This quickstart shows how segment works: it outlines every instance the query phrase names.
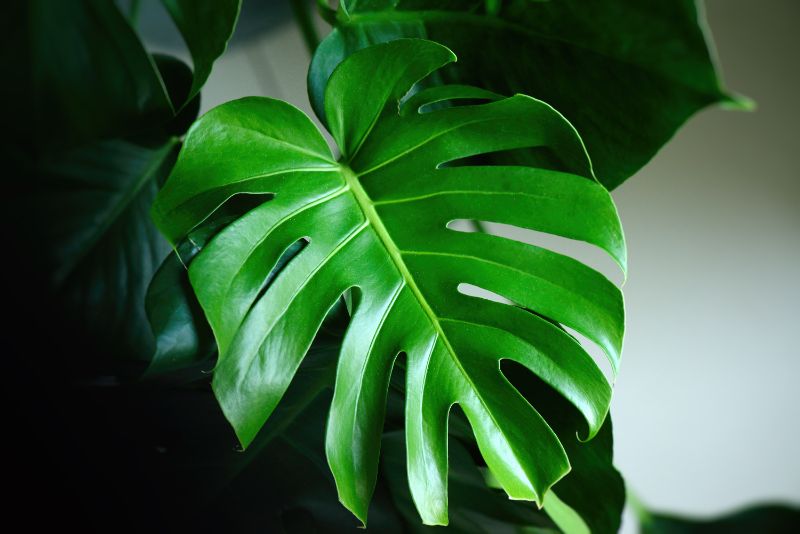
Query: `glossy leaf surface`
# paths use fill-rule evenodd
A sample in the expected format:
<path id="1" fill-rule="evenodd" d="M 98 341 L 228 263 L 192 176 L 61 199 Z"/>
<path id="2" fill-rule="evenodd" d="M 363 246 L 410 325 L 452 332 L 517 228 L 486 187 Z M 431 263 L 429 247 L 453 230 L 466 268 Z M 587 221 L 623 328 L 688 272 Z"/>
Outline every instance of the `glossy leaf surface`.
<path id="1" fill-rule="evenodd" d="M 610 195 L 594 180 L 584 147 L 572 126 L 548 105 L 523 95 L 476 104 L 425 111 L 429 103 L 442 100 L 442 89 L 403 98 L 417 81 L 455 59 L 447 48 L 425 40 L 400 40 L 356 52 L 331 75 L 325 94 L 327 124 L 343 155 L 338 163 L 313 123 L 291 105 L 265 98 L 247 98 L 220 106 L 199 120 L 190 131 L 174 171 L 157 198 L 153 213 L 157 225 L 174 244 L 180 241 L 227 200 L 237 195 L 268 194 L 274 196 L 221 230 L 189 265 L 189 277 L 216 337 L 219 355 L 212 386 L 243 445 L 249 444 L 280 401 L 329 308 L 350 289 L 355 310 L 341 349 L 326 441 L 328 458 L 342 502 L 363 521 L 375 483 L 388 380 L 397 354 L 404 353 L 407 361 L 406 434 L 411 492 L 425 524 L 447 524 L 447 423 L 450 407 L 457 402 L 468 417 L 484 459 L 510 497 L 541 502 L 546 491 L 570 470 L 568 457 L 556 433 L 499 371 L 500 358 L 516 360 L 569 400 L 583 416 L 581 435 L 590 438 L 598 432 L 607 414 L 611 388 L 595 363 L 572 337 L 543 317 L 569 326 L 601 346 L 616 370 L 623 338 L 622 294 L 605 277 L 571 258 L 541 248 L 485 234 L 466 234 L 446 227 L 454 219 L 475 219 L 506 223 L 588 242 L 605 250 L 624 268 L 626 259 L 623 237 Z M 469 160 L 475 155 L 536 146 L 547 166 L 478 166 Z M 506 305 L 460 294 L 458 284 L 470 283 L 508 298 L 518 305 Z M 269 284 L 265 281 L 287 248 L 300 240 L 308 243 Z M 476 89 L 451 87 L 444 100 L 476 99 Z M 494 98 L 483 91 L 479 100 Z"/>
<path id="2" fill-rule="evenodd" d="M 450 47 L 462 60 L 444 70 L 433 83 L 463 83 L 475 85 L 503 94 L 525 93 L 551 104 L 573 123 L 586 143 L 600 181 L 610 189 L 617 186 L 643 166 L 692 114 L 712 103 L 737 104 L 721 88 L 706 35 L 704 16 L 694 0 L 674 0 L 655 2 L 620 0 L 593 3 L 583 0 L 486 2 L 482 0 L 342 0 L 333 33 L 318 48 L 309 77 L 310 97 L 319 115 L 327 78 L 341 60 L 362 47 L 403 37 L 429 38 Z"/>

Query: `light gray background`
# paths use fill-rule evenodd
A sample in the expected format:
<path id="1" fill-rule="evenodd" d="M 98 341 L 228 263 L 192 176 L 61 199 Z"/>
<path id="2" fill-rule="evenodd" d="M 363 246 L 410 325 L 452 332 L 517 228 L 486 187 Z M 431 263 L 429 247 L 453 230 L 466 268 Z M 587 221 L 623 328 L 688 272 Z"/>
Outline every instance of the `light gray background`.
<path id="1" fill-rule="evenodd" d="M 800 315 L 800 129 L 800 0 L 709 0 L 707 12 L 728 87 L 754 99 L 759 106 L 755 114 L 708 109 L 691 120 L 653 161 L 614 193 L 626 231 L 631 271 L 625 287 L 628 319 L 624 354 L 613 405 L 617 462 L 631 490 L 650 507 L 707 516 L 755 501 L 778 500 L 800 503 L 800 352 L 797 341 Z M 258 37 L 240 41 L 216 65 L 203 94 L 203 109 L 245 95 L 266 95 L 286 99 L 309 111 L 304 81 L 309 57 L 296 27 L 289 21 Z M 565 245 L 619 281 L 619 275 L 595 253 Z M 633 531 L 630 520 L 623 530 Z"/>

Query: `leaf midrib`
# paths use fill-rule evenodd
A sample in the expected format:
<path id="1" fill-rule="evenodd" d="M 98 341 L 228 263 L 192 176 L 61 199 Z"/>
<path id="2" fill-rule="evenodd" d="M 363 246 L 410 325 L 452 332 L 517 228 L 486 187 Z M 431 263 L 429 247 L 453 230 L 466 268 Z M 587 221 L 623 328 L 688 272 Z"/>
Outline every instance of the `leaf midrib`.
<path id="1" fill-rule="evenodd" d="M 405 285 L 409 288 L 428 319 L 436 334 L 431 351 L 435 350 L 435 340 L 440 338 L 453 362 L 483 406 L 492 422 L 499 432 L 503 435 L 503 428 L 497 421 L 468 373 L 461 363 L 455 350 L 450 343 L 440 324 L 438 317 L 428 303 L 404 262 L 399 249 L 392 239 L 377 212 L 372 201 L 358 180 L 358 175 L 346 165 L 342 164 L 341 169 L 342 174 L 348 186 L 352 192 L 368 223 L 375 231 L 384 248 L 403 279 Z M 540 499 L 539 493 L 530 481 L 525 481 L 535 496 L 537 501 Z M 512 450 L 511 440 L 505 439 Z"/>
<path id="2" fill-rule="evenodd" d="M 435 314 L 422 293 L 401 256 L 400 250 L 394 242 L 375 209 L 372 201 L 362 186 L 353 170 L 343 164 L 342 174 L 369 224 L 375 231 L 396 268 L 399 270 L 404 282 L 412 292 L 425 313 L 428 317 L 438 337 L 442 339 L 448 349 L 453 356 L 455 352 L 446 337 Z M 466 372 L 455 357 L 454 358 L 460 370 L 466 375 Z"/>

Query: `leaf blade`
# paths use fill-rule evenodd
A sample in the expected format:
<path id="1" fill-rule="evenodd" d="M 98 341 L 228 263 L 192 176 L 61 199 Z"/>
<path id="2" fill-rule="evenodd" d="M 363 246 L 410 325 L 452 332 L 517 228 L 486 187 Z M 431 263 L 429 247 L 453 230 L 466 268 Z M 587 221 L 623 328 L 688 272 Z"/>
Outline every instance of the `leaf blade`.
<path id="1" fill-rule="evenodd" d="M 590 436 L 597 432 L 607 413 L 611 390 L 592 360 L 559 329 L 516 307 L 502 311 L 527 317 L 498 328 L 517 336 L 486 335 L 499 327 L 497 303 L 472 299 L 478 324 L 447 320 L 464 300 L 455 287 L 483 269 L 477 284 L 504 291 L 538 313 L 576 325 L 570 314 L 585 306 L 585 327 L 617 357 L 621 348 L 622 304 L 620 293 L 607 280 L 574 260 L 526 245 L 490 236 L 465 235 L 446 228 L 457 206 L 463 219 L 486 215 L 504 220 L 505 203 L 468 202 L 462 195 L 432 209 L 396 199 L 417 188 L 429 192 L 439 173 L 455 182 L 472 179 L 474 191 L 491 190 L 492 176 L 514 175 L 507 190 L 523 192 L 526 179 L 574 185 L 544 209 L 523 216 L 524 204 L 511 210 L 526 224 L 585 240 L 607 250 L 624 266 L 624 242 L 612 200 L 595 180 L 581 140 L 568 122 L 547 104 L 522 96 L 424 113 L 403 113 L 400 101 L 419 80 L 452 56 L 440 45 L 424 40 L 402 40 L 361 50 L 337 68 L 328 83 L 330 118 L 344 158 L 333 163 L 319 133 L 298 110 L 270 99 L 246 99 L 229 103 L 207 114 L 193 128 L 173 173 L 154 206 L 155 217 L 175 241 L 209 216 L 227 198 L 237 193 L 269 193 L 269 199 L 221 230 L 190 265 L 190 278 L 218 341 L 220 355 L 214 378 L 214 392 L 244 445 L 252 441 L 288 387 L 329 306 L 343 293 L 354 290 L 354 315 L 341 351 L 325 446 L 342 503 L 364 522 L 377 475 L 379 441 L 388 381 L 398 352 L 407 358 L 407 446 L 412 497 L 426 524 L 447 524 L 447 429 L 450 406 L 460 404 L 473 428 L 481 452 L 509 496 L 541 502 L 549 488 L 571 468 L 559 436 L 499 370 L 501 358 L 518 359 L 551 383 L 585 416 Z M 521 172 L 470 164 L 440 168 L 440 164 L 499 150 L 537 145 L 552 151 L 560 171 Z M 570 288 L 581 304 L 562 297 L 567 293 L 524 292 L 529 269 L 550 270 L 550 283 Z M 283 250 L 300 238 L 308 244 L 269 285 L 263 281 Z M 443 259 L 424 265 L 403 245 L 409 240 Z M 396 70 L 365 93 L 359 83 L 365 72 Z M 568 222 L 563 208 L 580 198 L 590 214 Z M 344 123 L 352 112 L 336 111 L 341 101 L 343 110 L 361 104 L 352 127 Z M 492 268 L 454 259 L 456 254 L 473 256 Z M 525 340 L 524 325 L 537 324 L 539 336 Z M 319 166 L 317 173 L 291 169 L 311 162 Z M 446 94 L 449 98 L 486 93 L 458 90 Z M 497 129 L 497 136 L 482 135 L 486 123 Z M 267 176 L 267 182 L 253 186 L 252 176 Z M 569 364 L 565 352 L 584 355 Z"/>

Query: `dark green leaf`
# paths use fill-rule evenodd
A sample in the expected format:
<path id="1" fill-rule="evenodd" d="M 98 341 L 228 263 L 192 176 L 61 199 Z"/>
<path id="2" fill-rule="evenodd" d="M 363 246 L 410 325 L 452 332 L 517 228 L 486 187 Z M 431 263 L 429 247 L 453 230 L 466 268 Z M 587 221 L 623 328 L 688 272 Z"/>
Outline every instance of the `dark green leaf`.
<path id="1" fill-rule="evenodd" d="M 27 3 L 27 18 L 16 23 L 25 27 L 30 45 L 30 57 L 17 79 L 23 84 L 30 75 L 32 107 L 33 116 L 31 137 L 41 144 L 47 139 L 58 145 L 78 145 L 87 140 L 110 135 L 121 135 L 138 131 L 169 120 L 173 113 L 171 104 L 153 61 L 126 20 L 112 1 L 104 0 L 51 1 L 33 0 Z"/>
<path id="2" fill-rule="evenodd" d="M 693 519 L 657 513 L 646 513 L 641 520 L 641 534 L 747 534 L 751 533 L 768 534 L 796 534 L 800 521 L 800 508 L 774 504 L 757 506 L 739 511 L 723 517 L 700 519 Z"/>
<path id="3" fill-rule="evenodd" d="M 524 95 L 498 100 L 483 92 L 483 103 L 425 111 L 427 103 L 441 101 L 441 90 L 420 93 L 401 106 L 402 99 L 417 81 L 454 59 L 449 49 L 425 40 L 401 40 L 356 52 L 335 71 L 326 88 L 326 119 L 344 157 L 337 163 L 317 128 L 299 110 L 274 99 L 248 98 L 226 104 L 205 115 L 191 130 L 175 169 L 159 195 L 153 213 L 157 224 L 174 244 L 182 240 L 232 196 L 270 193 L 274 196 L 221 230 L 189 265 L 190 280 L 214 333 L 220 353 L 212 386 L 243 445 L 249 444 L 282 398 L 328 310 L 345 292 L 352 291 L 354 314 L 342 347 L 326 441 L 327 454 L 342 502 L 364 521 L 375 483 L 387 387 L 396 354 L 407 353 L 406 433 L 412 496 L 426 524 L 447 524 L 447 418 L 450 407 L 457 402 L 467 415 L 484 459 L 507 493 L 514 498 L 541 502 L 545 492 L 571 469 L 563 444 L 542 417 L 499 372 L 500 358 L 517 360 L 570 401 L 584 417 L 578 430 L 588 439 L 600 431 L 608 410 L 610 386 L 592 359 L 570 335 L 525 308 L 571 327 L 602 347 L 616 370 L 622 341 L 623 313 L 620 291 L 601 275 L 571 258 L 534 246 L 484 234 L 465 234 L 446 227 L 454 219 L 477 219 L 511 224 L 587 242 L 603 249 L 625 269 L 625 246 L 616 212 L 608 192 L 594 180 L 586 152 L 574 128 L 550 106 Z M 471 165 L 466 158 L 497 151 L 537 147 L 557 169 L 525 166 L 504 167 Z M 459 293 L 461 282 L 485 288 L 520 304 L 513 307 Z M 270 282 L 267 277 L 287 249 L 302 239 L 309 244 Z M 454 88 L 448 98 L 477 96 L 475 90 Z"/>
<path id="4" fill-rule="evenodd" d="M 176 102 L 184 102 L 191 87 L 193 78 L 191 70 L 185 63 L 173 57 L 156 53 L 153 57 L 160 74 L 164 82 L 171 101 Z M 200 102 L 200 97 L 198 94 L 182 108 L 170 122 L 165 125 L 164 133 L 168 136 L 180 136 L 185 133 L 199 114 Z"/>
<path id="5" fill-rule="evenodd" d="M 197 102 L 194 98 L 208 77 L 213 63 L 223 51 L 233 31 L 239 9 L 239 0 L 188 2 L 180 0 L 163 0 L 181 32 L 192 55 L 195 71 L 188 84 L 174 82 L 177 60 L 168 61 L 150 56 L 115 2 L 108 0 L 84 0 L 62 1 L 33 0 L 22 6 L 5 6 L 3 15 L 14 22 L 15 27 L 6 37 L 5 47 L 16 50 L 19 58 L 11 63 L 13 77 L 18 89 L 13 95 L 29 103 L 34 116 L 19 117 L 18 127 L 25 129 L 25 140 L 40 146 L 77 146 L 99 137 L 119 137 L 145 132 L 152 136 L 153 130 L 171 121 L 175 113 L 186 108 L 196 108 Z M 196 110 L 188 109 L 184 115 L 192 117 Z"/>
<path id="6" fill-rule="evenodd" d="M 145 303 L 148 318 L 155 337 L 156 348 L 147 372 L 160 374 L 183 369 L 199 363 L 207 362 L 216 350 L 212 334 L 191 289 L 185 267 L 173 252 L 166 259 L 155 274 L 148 288 Z"/>
<path id="7" fill-rule="evenodd" d="M 21 213 L 34 214 L 35 224 L 27 241 L 37 259 L 37 268 L 46 273 L 59 303 L 67 310 L 66 317 L 78 330 L 95 332 L 91 339 L 111 358 L 123 356 L 144 359 L 154 348 L 142 305 L 148 282 L 170 248 L 147 217 L 157 190 L 156 183 L 171 170 L 177 151 L 177 141 L 151 147 L 120 140 L 109 140 L 54 154 L 42 160 L 31 170 L 23 198 L 18 199 L 17 208 Z"/>
<path id="8" fill-rule="evenodd" d="M 222 55 L 233 32 L 240 10 L 241 0 L 162 0 L 182 35 L 191 55 L 194 68 L 194 74 L 191 87 L 182 101 L 173 100 L 176 108 L 180 108 L 198 94 L 210 74 L 214 61 Z"/>
<path id="9" fill-rule="evenodd" d="M 309 76 L 309 93 L 318 116 L 323 117 L 323 94 L 328 77 L 341 60 L 362 47 L 403 37 L 425 37 L 451 47 L 460 61 L 441 72 L 440 82 L 477 85 L 505 95 L 524 93 L 552 104 L 574 124 L 586 143 L 599 179 L 610 189 L 617 186 L 643 166 L 689 117 L 703 107 L 718 102 L 740 105 L 722 90 L 707 41 L 704 17 L 693 0 L 673 0 L 654 2 L 627 0 L 592 2 L 581 0 L 495 2 L 499 9 L 486 11 L 484 0 L 410 0 L 342 1 L 335 31 L 318 47 Z"/>
<path id="10" fill-rule="evenodd" d="M 178 142 L 173 136 L 183 134 L 197 115 L 200 96 L 194 96 L 214 61 L 232 32 L 239 2 L 199 2 L 197 16 L 181 14 L 181 5 L 172 6 L 173 15 L 185 17 L 182 29 L 195 41 L 204 30 L 199 24 L 209 23 L 208 46 L 198 53 L 196 76 L 182 62 L 164 55 L 150 56 L 113 1 L 79 0 L 68 2 L 42 2 L 37 0 L 21 6 L 12 1 L 8 7 L 15 20 L 9 39 L 17 39 L 22 49 L 10 73 L 18 83 L 11 118 L 19 111 L 35 114 L 14 122 L 18 128 L 12 146 L 4 145 L 3 152 L 16 161 L 22 198 L 11 209 L 18 219 L 25 217 L 33 219 L 21 239 L 37 283 L 45 279 L 52 288 L 53 306 L 64 313 L 66 323 L 73 327 L 76 343 L 85 334 L 97 346 L 86 353 L 146 360 L 155 347 L 144 315 L 144 292 L 157 266 L 168 253 L 168 245 L 156 231 L 149 216 L 149 206 L 175 160 Z"/>

